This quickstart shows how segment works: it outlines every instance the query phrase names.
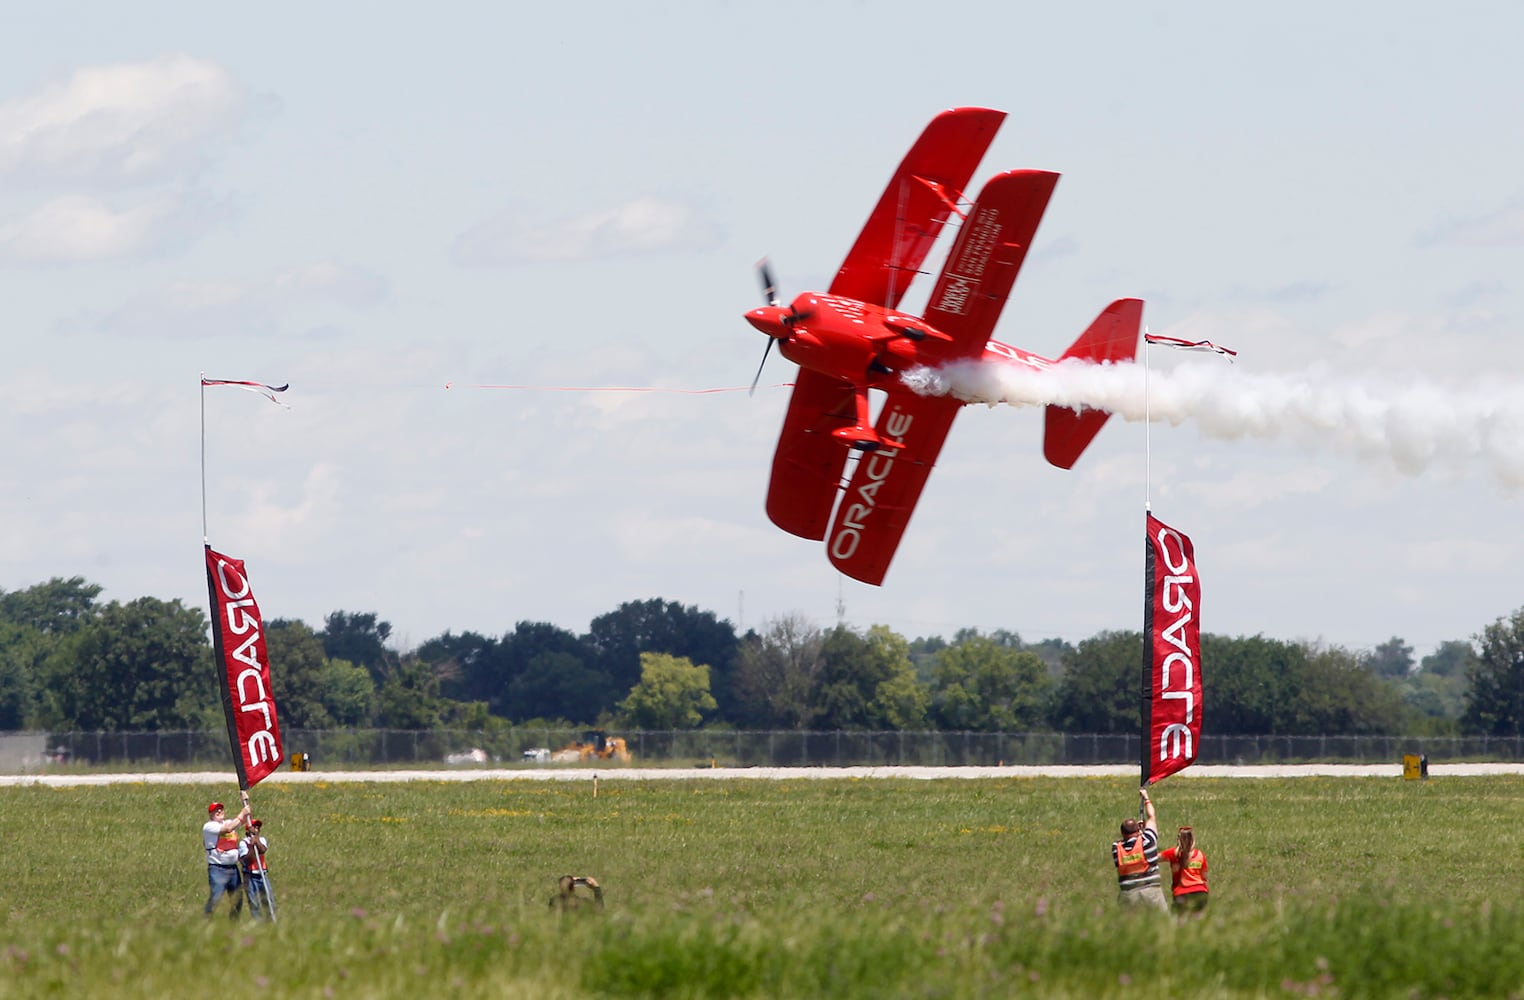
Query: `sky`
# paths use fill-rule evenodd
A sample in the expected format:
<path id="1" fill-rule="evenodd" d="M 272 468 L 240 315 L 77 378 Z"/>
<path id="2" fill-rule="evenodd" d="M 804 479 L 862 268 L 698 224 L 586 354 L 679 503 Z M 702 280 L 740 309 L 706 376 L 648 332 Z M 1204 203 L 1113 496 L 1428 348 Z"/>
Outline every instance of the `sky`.
<path id="1" fill-rule="evenodd" d="M 1524 69 L 1517 57 L 1524 7 L 1500 3 L 1034 4 L 867 2 L 320 5 L 274 2 L 255 9 L 150 1 L 7 6 L 0 19 L 9 52 L 0 67 L 0 284 L 6 351 L 0 370 L 0 589 L 81 575 L 114 601 L 149 596 L 207 607 L 201 541 L 245 561 L 264 615 L 320 623 L 330 611 L 376 612 L 404 650 L 446 631 L 500 635 L 529 620 L 577 631 L 626 602 L 658 598 L 710 611 L 746 630 L 788 615 L 923 636 L 1009 629 L 1032 641 L 1142 628 L 1144 505 L 1195 541 L 1205 632 L 1368 649 L 1397 636 L 1422 656 L 1524 607 Z M 1237 359 L 1147 347 L 1146 410 L 1137 413 L 1139 384 L 1010 386 L 961 412 L 883 587 L 841 578 L 819 545 L 773 528 L 762 505 L 794 368 L 773 352 L 755 395 L 740 391 L 754 376 L 766 341 L 741 316 L 762 301 L 754 265 L 767 256 L 786 297 L 827 286 L 901 156 L 937 111 L 970 104 L 1009 113 L 975 179 L 1023 166 L 1063 175 L 994 337 L 1055 358 L 1110 300 L 1137 295 L 1151 332 L 1231 347 Z M 1038 402 L 1057 391 L 1102 393 L 1119 412 L 1071 472 L 1043 461 Z M 237 389 L 201 389 L 200 376 L 290 385 L 282 407 Z M 920 279 L 903 304 L 922 307 L 932 281 Z"/>

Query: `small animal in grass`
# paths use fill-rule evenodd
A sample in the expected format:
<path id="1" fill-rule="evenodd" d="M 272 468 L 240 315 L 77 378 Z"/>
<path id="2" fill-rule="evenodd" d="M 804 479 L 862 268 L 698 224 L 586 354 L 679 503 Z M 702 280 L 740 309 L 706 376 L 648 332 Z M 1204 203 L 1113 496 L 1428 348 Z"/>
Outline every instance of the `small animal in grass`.
<path id="1" fill-rule="evenodd" d="M 549 899 L 550 908 L 562 911 L 584 909 L 602 909 L 604 905 L 602 888 L 595 877 L 563 875 L 558 881 L 558 892 Z"/>

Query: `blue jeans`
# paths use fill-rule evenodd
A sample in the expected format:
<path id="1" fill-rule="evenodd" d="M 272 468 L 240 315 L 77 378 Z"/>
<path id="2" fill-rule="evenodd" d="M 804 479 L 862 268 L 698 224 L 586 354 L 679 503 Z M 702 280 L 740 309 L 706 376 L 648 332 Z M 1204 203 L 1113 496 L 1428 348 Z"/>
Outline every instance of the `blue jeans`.
<path id="1" fill-rule="evenodd" d="M 208 864 L 209 896 L 204 908 L 205 915 L 210 916 L 224 893 L 228 894 L 234 901 L 231 916 L 238 917 L 242 908 L 242 893 L 238 892 L 241 882 L 237 866 L 223 866 Z"/>
<path id="2" fill-rule="evenodd" d="M 247 874 L 247 891 L 249 898 L 251 915 L 257 919 L 267 915 L 273 917 L 274 906 L 273 895 L 273 887 L 269 885 L 262 874 L 252 872 Z"/>

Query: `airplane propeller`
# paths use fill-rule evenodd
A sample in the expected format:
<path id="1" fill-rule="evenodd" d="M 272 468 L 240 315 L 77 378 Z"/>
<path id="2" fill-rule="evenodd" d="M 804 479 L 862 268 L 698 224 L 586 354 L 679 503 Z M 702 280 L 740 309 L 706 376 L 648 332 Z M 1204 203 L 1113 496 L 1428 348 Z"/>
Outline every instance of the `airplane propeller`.
<path id="1" fill-rule="evenodd" d="M 784 337 L 779 337 L 775 334 L 769 335 L 764 351 L 763 357 L 749 390 L 749 395 L 753 395 L 775 340 L 786 339 L 788 330 L 797 323 L 808 319 L 809 313 L 801 311 L 791 304 L 788 308 L 788 313 L 779 320 L 784 330 Z M 778 295 L 776 282 L 768 262 L 765 258 L 758 262 L 757 268 L 765 305 L 773 308 L 782 309 L 782 303 Z"/>
<path id="2" fill-rule="evenodd" d="M 759 278 L 762 284 L 764 301 L 766 305 L 781 306 L 777 293 L 777 287 L 767 259 L 763 258 L 757 265 Z"/>
<path id="3" fill-rule="evenodd" d="M 773 343 L 773 338 L 769 337 L 765 348 L 763 357 L 748 391 L 748 396 L 753 396 L 762 372 L 764 368 Z"/>

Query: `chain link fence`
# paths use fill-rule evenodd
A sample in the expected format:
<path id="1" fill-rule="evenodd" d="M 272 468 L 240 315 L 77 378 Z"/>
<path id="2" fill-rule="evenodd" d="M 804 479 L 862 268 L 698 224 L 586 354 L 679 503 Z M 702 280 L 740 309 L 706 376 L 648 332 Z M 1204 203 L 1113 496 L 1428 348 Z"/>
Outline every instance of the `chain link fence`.
<path id="1" fill-rule="evenodd" d="M 1126 765 L 1139 761 L 1139 739 L 1137 735 L 1041 733 L 679 730 L 620 732 L 634 765 L 662 767 L 849 766 Z M 312 770 L 339 770 L 378 767 L 557 767 L 553 751 L 596 744 L 587 731 L 530 727 L 506 727 L 489 732 L 458 730 L 284 730 L 282 736 L 287 759 L 303 753 Z M 29 773 L 73 768 L 134 769 L 226 769 L 231 761 L 226 731 L 182 731 L 95 733 L 0 733 L 0 773 Z M 1517 737 L 1285 736 L 1207 736 L 1200 741 L 1198 764 L 1400 763 L 1405 754 L 1425 754 L 1430 762 L 1524 762 L 1524 739 Z M 557 754 L 607 766 L 620 761 L 573 754 Z"/>

